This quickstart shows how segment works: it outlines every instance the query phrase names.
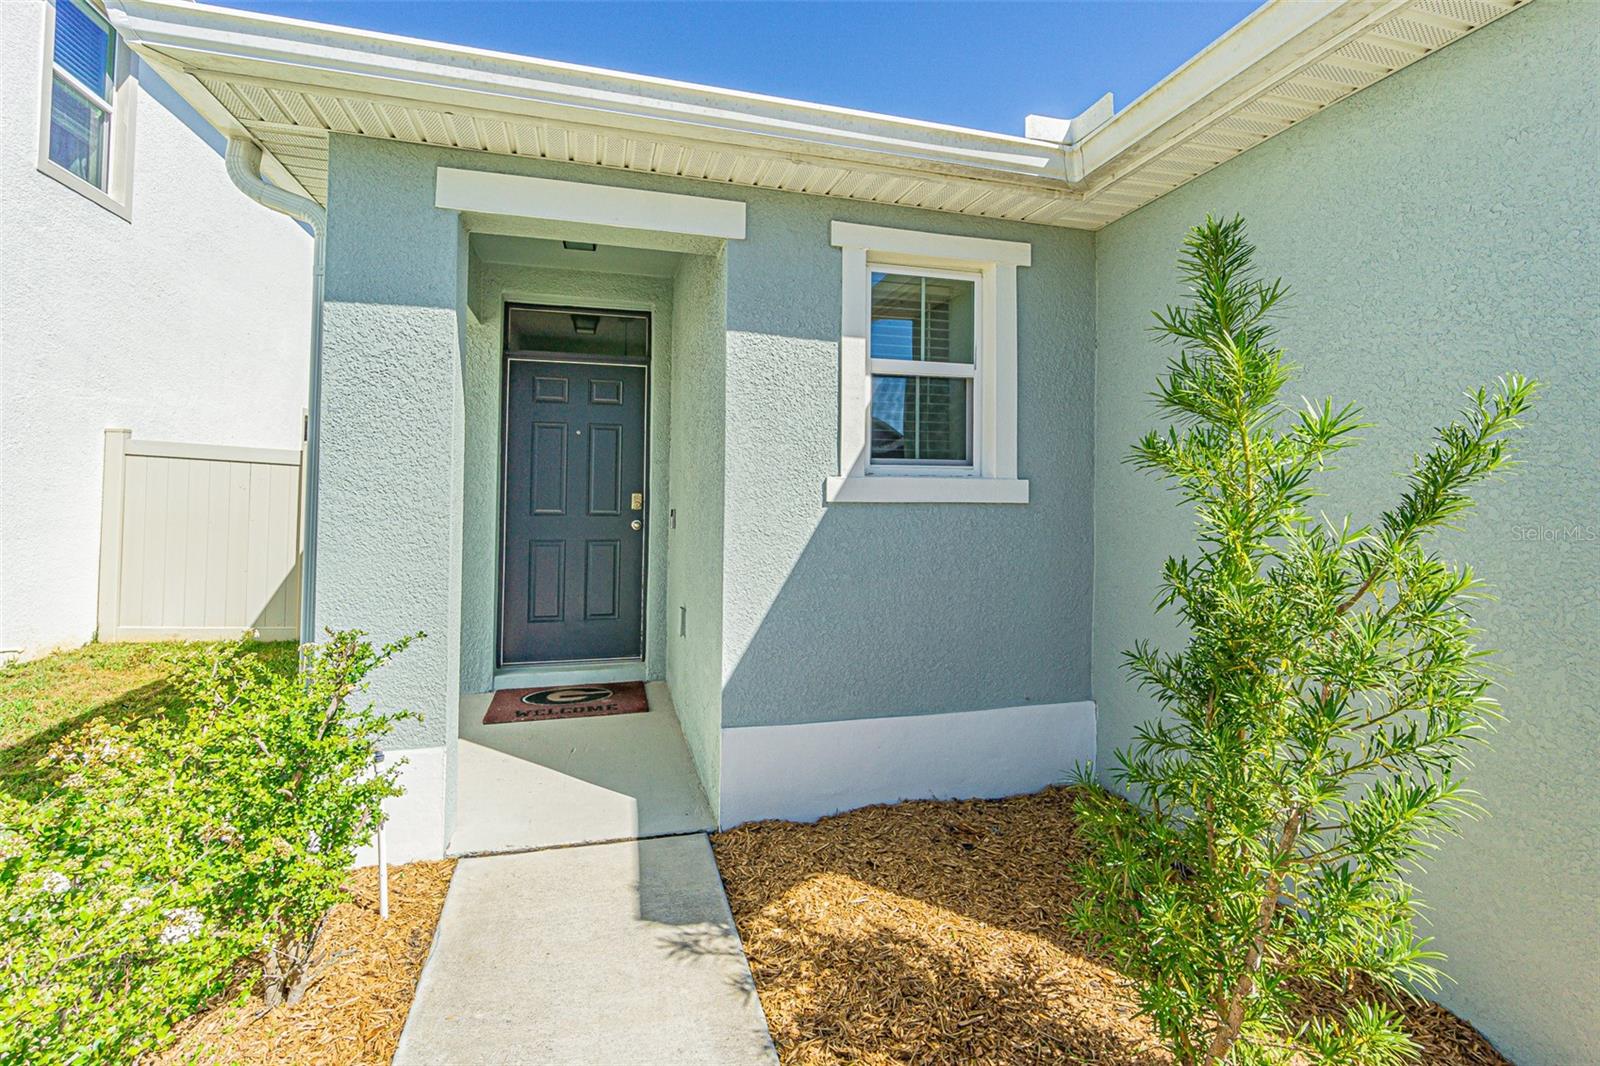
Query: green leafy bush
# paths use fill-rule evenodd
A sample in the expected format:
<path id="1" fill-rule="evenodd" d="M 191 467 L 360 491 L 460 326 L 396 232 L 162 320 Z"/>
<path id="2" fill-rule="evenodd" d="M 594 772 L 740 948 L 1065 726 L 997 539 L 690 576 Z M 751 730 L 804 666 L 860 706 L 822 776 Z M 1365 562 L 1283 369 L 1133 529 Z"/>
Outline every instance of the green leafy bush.
<path id="1" fill-rule="evenodd" d="M 91 723 L 48 755 L 58 785 L 37 805 L 8 799 L 0 810 L 0 1062 L 120 1063 L 161 1042 L 172 1026 L 221 991 L 243 970 L 258 972 L 268 1003 L 298 998 L 316 965 L 315 938 L 360 846 L 372 837 L 385 798 L 398 794 L 395 763 L 377 772 L 373 752 L 397 717 L 351 703 L 369 673 L 406 645 L 404 640 L 377 650 L 354 631 L 306 648 L 301 674 L 289 677 L 260 661 L 243 642 L 206 648 L 181 672 L 179 712 L 130 727 Z"/>
<path id="2" fill-rule="evenodd" d="M 1142 727 L 1109 776 L 1134 802 L 1090 788 L 1080 809 L 1089 857 L 1078 872 L 1085 886 L 1075 923 L 1109 949 L 1137 986 L 1139 1002 L 1180 1064 L 1315 1062 L 1378 1066 L 1416 1057 L 1416 1049 L 1393 1014 L 1374 1004 L 1354 1004 L 1343 1018 L 1297 1021 L 1296 988 L 1365 973 L 1390 990 L 1435 984 L 1437 955 L 1417 933 L 1407 873 L 1474 806 L 1457 773 L 1497 713 L 1469 609 L 1478 587 L 1470 570 L 1440 560 L 1428 543 L 1473 505 L 1467 490 L 1509 464 L 1508 438 L 1530 403 L 1534 385 L 1515 375 L 1472 395 L 1461 418 L 1437 431 L 1432 449 L 1415 461 L 1398 503 L 1369 528 L 1328 522 L 1310 512 L 1313 479 L 1362 427 L 1356 410 L 1324 403 L 1293 412 L 1278 401 L 1291 375 L 1268 318 L 1286 289 L 1256 277 L 1242 222 L 1208 220 L 1187 239 L 1181 268 L 1191 302 L 1157 314 L 1157 330 L 1180 346 L 1155 397 L 1174 427 L 1142 438 L 1130 461 L 1163 476 L 1195 510 L 1198 556 L 1167 560 L 1157 606 L 1175 609 L 1187 629 L 1187 647 L 1172 654 L 1142 643 L 1126 656 L 1129 672 L 1166 712 Z"/>

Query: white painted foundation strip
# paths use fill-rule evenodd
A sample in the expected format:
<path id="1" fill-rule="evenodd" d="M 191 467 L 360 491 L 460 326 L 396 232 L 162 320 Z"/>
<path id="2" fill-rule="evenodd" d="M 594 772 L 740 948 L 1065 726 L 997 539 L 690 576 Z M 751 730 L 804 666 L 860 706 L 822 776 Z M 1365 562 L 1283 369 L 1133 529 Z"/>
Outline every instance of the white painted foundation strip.
<path id="1" fill-rule="evenodd" d="M 746 234 L 746 205 L 739 201 L 479 171 L 439 167 L 436 178 L 436 206 L 442 209 L 731 239 L 743 239 Z"/>
<path id="2" fill-rule="evenodd" d="M 793 725 L 726 728 L 721 731 L 721 826 L 768 818 L 807 821 L 852 808 L 909 799 L 999 797 L 1029 792 L 1067 779 L 1076 766 L 1091 761 L 1095 753 L 1096 723 L 1094 702 L 1082 701 L 941 714 L 886 717 Z"/>
<path id="3" fill-rule="evenodd" d="M 405 794 L 385 801 L 387 862 L 392 866 L 414 861 L 442 859 L 445 853 L 445 837 L 446 753 L 443 747 L 386 751 L 383 766 L 388 767 L 403 759 L 398 780 Z M 375 840 L 358 851 L 354 862 L 357 867 L 373 865 L 377 860 Z"/>

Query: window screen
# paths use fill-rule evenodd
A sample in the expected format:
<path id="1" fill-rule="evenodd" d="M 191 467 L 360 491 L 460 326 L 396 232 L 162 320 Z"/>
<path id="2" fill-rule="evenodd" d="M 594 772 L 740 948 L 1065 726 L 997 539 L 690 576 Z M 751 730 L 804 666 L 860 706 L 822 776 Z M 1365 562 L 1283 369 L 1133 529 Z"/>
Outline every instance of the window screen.
<path id="1" fill-rule="evenodd" d="M 69 172 L 100 189 L 106 189 L 108 169 L 108 146 L 114 73 L 115 37 L 106 21 L 76 0 L 58 0 L 55 8 L 48 158 Z"/>

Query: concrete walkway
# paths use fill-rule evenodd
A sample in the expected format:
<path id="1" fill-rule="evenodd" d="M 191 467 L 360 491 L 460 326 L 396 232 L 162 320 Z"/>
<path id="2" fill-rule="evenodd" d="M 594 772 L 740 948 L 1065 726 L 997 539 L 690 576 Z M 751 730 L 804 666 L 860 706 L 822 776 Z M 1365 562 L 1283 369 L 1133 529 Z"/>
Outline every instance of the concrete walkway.
<path id="1" fill-rule="evenodd" d="M 455 1066 L 459 1064 L 615 1064 L 738 1066 L 777 1064 L 775 1053 L 706 836 L 695 834 L 460 860 L 448 893 L 431 958 L 426 965 L 394 1062 L 398 1066 Z"/>

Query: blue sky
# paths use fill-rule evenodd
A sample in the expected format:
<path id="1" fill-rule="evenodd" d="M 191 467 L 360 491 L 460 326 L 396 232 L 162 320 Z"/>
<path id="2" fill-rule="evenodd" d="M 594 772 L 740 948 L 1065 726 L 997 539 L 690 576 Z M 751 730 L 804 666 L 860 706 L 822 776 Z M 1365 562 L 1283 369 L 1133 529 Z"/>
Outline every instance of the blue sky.
<path id="1" fill-rule="evenodd" d="M 1248 14 L 1257 3 L 1226 0 L 1035 3 L 519 3 L 496 0 L 211 0 L 235 7 L 990 130 L 1021 134 L 1026 113 L 1074 116 L 1107 91 L 1115 93 L 1119 109 Z"/>

